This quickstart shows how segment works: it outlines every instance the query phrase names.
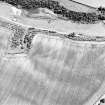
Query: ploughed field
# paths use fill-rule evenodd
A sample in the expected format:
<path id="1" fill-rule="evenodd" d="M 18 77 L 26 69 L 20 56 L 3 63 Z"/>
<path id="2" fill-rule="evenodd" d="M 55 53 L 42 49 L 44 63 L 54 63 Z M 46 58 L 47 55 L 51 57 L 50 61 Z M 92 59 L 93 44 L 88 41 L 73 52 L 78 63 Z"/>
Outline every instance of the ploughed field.
<path id="1" fill-rule="evenodd" d="M 82 105 L 88 101 L 98 92 L 105 81 L 105 40 L 101 40 L 98 36 L 99 42 L 96 42 L 95 39 L 92 39 L 95 35 L 89 37 L 81 34 L 84 32 L 84 28 L 88 29 L 89 26 L 94 27 L 92 23 L 84 27 L 85 25 L 78 24 L 68 22 L 69 27 L 64 29 L 68 25 L 65 23 L 62 27 L 58 20 L 59 25 L 59 29 L 70 30 L 75 29 L 79 30 L 81 29 L 82 31 L 80 35 L 76 35 L 72 33 L 68 35 L 69 34 L 62 34 L 56 31 L 58 28 L 57 21 L 54 25 L 56 28 L 52 30 L 56 30 L 52 31 L 45 29 L 45 30 L 40 27 L 45 25 L 40 20 L 38 21 L 34 19 L 27 21 L 25 21 L 24 25 L 30 23 L 30 27 L 26 27 L 19 24 L 17 26 L 16 22 L 8 22 L 4 19 L 5 20 L 0 20 L 0 39 L 1 37 L 0 46 L 0 105 L 39 105 Z M 90 31 L 98 28 L 89 28 Z M 35 25 L 40 28 L 33 28 Z M 25 20 L 26 16 L 21 19 Z M 88 11 L 87 7 L 85 11 Z M 54 12 L 59 12 L 59 10 L 58 10 Z M 33 27 L 31 27 L 32 24 L 34 24 Z M 96 15 L 96 20 L 98 18 Z M 63 19 L 61 23 L 63 24 Z M 103 35 L 103 39 L 105 39 L 104 37 Z M 104 92 L 104 88 L 102 91 Z M 101 24 L 95 24 L 100 25 Z M 77 12 L 72 12 L 75 13 Z"/>
<path id="2" fill-rule="evenodd" d="M 6 105 L 10 105 L 14 103 L 18 105 L 28 104 L 31 105 L 81 105 L 88 101 L 100 88 L 104 81 L 105 77 L 105 61 L 104 57 L 105 49 L 105 43 L 103 42 L 95 43 L 97 42 L 81 41 L 73 41 L 75 40 L 59 37 L 61 35 L 51 32 L 53 33 L 48 33 L 40 30 L 35 32 L 35 35 L 31 44 L 31 49 L 27 50 L 28 46 L 24 45 L 26 47 L 21 47 L 24 52 L 20 53 L 17 52 L 18 49 L 20 52 L 20 47 L 14 47 L 12 48 L 12 53 L 9 51 L 11 51 L 8 47 L 4 50 L 4 54 L 1 58 L 0 75 L 0 100 L 1 104 Z M 12 36 L 8 38 L 15 37 L 16 32 L 13 36 Z M 19 40 L 16 35 L 17 42 Z M 6 35 L 5 30 L 3 35 Z M 12 41 L 11 42 L 10 44 L 14 45 Z M 15 30 L 14 27 L 13 30 Z M 20 103 L 23 102 L 25 103 Z"/>

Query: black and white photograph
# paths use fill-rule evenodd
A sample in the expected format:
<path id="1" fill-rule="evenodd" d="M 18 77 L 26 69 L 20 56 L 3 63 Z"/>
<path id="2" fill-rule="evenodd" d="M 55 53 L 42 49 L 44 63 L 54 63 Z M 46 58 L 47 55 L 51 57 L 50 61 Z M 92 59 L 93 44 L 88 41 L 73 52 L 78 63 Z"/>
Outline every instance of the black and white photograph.
<path id="1" fill-rule="evenodd" d="M 105 105 L 105 0 L 0 0 L 0 105 Z"/>

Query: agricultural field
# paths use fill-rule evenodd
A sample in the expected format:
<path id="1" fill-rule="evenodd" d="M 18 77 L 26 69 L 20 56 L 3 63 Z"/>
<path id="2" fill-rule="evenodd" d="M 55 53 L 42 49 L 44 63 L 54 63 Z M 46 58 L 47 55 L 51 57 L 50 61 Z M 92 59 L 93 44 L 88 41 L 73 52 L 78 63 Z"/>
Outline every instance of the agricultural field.
<path id="1" fill-rule="evenodd" d="M 72 1 L 67 1 L 71 4 L 65 9 L 66 2 L 64 5 L 63 0 L 54 0 L 59 2 L 60 6 L 57 7 L 57 3 L 51 0 L 49 2 L 46 0 L 45 7 L 41 8 L 27 10 L 29 9 L 24 9 L 18 5 L 18 8 L 10 4 L 0 2 L 0 105 L 103 105 L 105 97 L 104 92 L 105 94 L 105 28 L 103 20 L 98 20 L 98 14 L 95 7 L 90 7 L 83 5 L 77 3 Z M 40 7 L 42 5 L 42 1 L 41 4 L 39 2 Z M 97 13 L 93 16 L 92 13 Z M 54 3 L 55 7 L 51 4 Z M 64 11 L 64 14 L 60 11 Z M 77 7 L 79 12 L 77 12 Z M 80 16 L 85 16 L 84 18 Z"/>

